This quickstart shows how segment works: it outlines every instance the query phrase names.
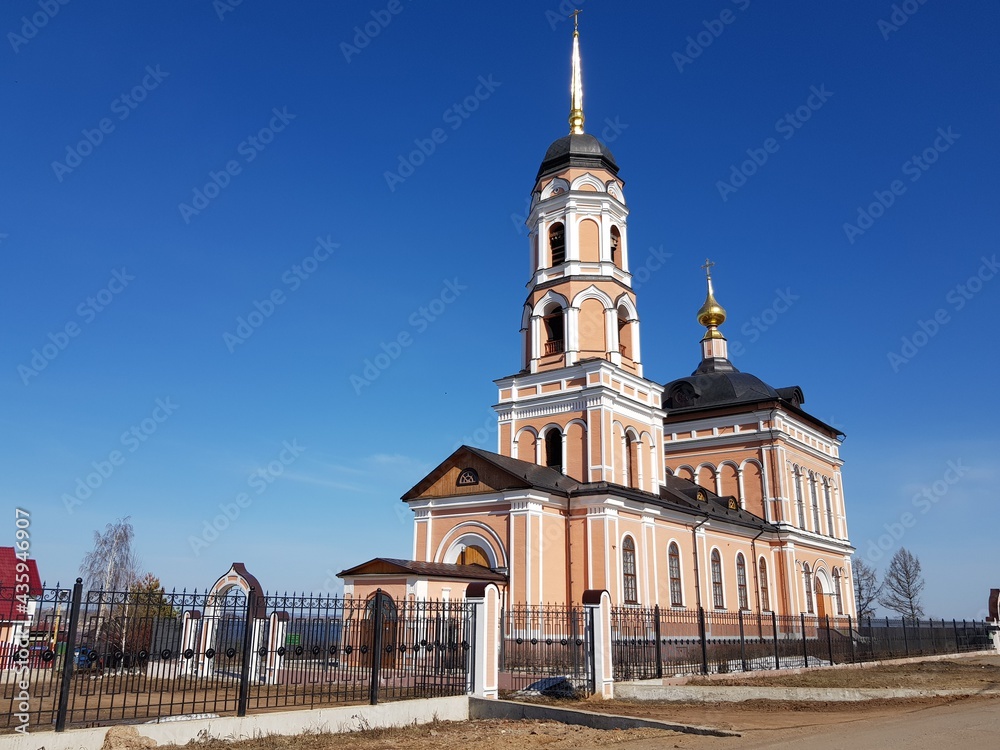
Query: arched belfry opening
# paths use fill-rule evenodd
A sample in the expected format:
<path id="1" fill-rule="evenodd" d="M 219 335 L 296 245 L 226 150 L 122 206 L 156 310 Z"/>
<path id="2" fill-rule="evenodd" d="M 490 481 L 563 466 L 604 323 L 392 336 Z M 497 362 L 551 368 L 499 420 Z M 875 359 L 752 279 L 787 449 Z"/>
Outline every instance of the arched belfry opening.
<path id="1" fill-rule="evenodd" d="M 563 445 L 562 432 L 557 428 L 553 427 L 546 432 L 544 437 L 545 465 L 559 471 L 563 471 Z"/>
<path id="2" fill-rule="evenodd" d="M 565 228 L 562 223 L 556 223 L 549 228 L 549 237 L 550 265 L 553 267 L 563 263 L 566 257 L 566 247 Z"/>
<path id="3" fill-rule="evenodd" d="M 612 226 L 610 230 L 610 259 L 613 264 L 619 268 L 622 268 L 621 253 L 621 235 L 617 226 Z"/>
<path id="4" fill-rule="evenodd" d="M 556 303 L 551 303 L 544 312 L 542 320 L 545 334 L 543 349 L 543 356 L 559 354 L 565 351 L 565 329 L 564 310 Z"/>

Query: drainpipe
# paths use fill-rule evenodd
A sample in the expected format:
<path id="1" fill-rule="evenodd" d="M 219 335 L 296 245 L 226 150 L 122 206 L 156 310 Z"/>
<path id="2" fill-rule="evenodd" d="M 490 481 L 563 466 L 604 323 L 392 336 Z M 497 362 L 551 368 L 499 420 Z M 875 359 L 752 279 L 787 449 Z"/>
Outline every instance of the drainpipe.
<path id="1" fill-rule="evenodd" d="M 761 530 L 751 541 L 751 546 L 754 581 L 755 594 L 755 598 L 757 605 L 757 610 L 759 614 L 761 611 L 758 568 L 758 562 L 755 544 L 756 540 L 763 534 L 765 530 Z"/>
<path id="2" fill-rule="evenodd" d="M 775 594 L 780 596 L 784 603 L 784 611 L 790 611 L 791 599 L 789 588 L 791 584 L 783 574 L 774 581 L 777 584 Z M 783 467 L 778 466 L 776 451 L 772 452 L 773 460 L 771 461 L 772 493 L 777 502 L 778 496 L 778 489 L 779 485 L 777 481 L 779 470 L 783 471 Z M 771 445 L 774 446 L 775 431 L 774 427 L 777 408 L 771 408 L 769 435 Z M 786 558 L 785 550 L 781 550 L 782 569 Z M 775 524 L 776 519 L 767 519 L 765 513 L 765 520 Z M 782 522 L 787 522 L 787 519 L 781 518 Z M 772 603 L 772 612 L 775 610 Z"/>
<path id="3" fill-rule="evenodd" d="M 567 501 L 565 527 L 566 545 L 568 586 L 566 596 L 567 605 L 573 601 L 572 597 L 573 593 L 572 585 L 573 581 L 572 549 L 571 512 L 572 489 L 567 489 Z"/>
<path id="4" fill-rule="evenodd" d="M 779 485 L 777 481 L 776 471 L 777 469 L 777 454 L 776 450 L 771 450 L 772 459 L 770 462 L 771 476 L 771 486 L 772 496 L 776 503 L 778 499 L 778 489 Z M 773 448 L 775 435 L 774 427 L 777 408 L 772 408 L 769 420 L 770 425 L 769 430 L 769 443 Z M 769 513 L 765 502 L 764 510 L 765 514 L 764 520 L 768 522 L 774 522 L 774 518 L 768 518 Z M 770 515 L 776 515 L 773 511 Z"/>
<path id="5" fill-rule="evenodd" d="M 698 551 L 696 530 L 709 521 L 709 516 L 706 515 L 703 520 L 691 527 L 692 533 L 693 550 L 696 593 L 696 602 L 699 610 L 702 606 L 701 586 L 700 575 L 699 556 Z"/>

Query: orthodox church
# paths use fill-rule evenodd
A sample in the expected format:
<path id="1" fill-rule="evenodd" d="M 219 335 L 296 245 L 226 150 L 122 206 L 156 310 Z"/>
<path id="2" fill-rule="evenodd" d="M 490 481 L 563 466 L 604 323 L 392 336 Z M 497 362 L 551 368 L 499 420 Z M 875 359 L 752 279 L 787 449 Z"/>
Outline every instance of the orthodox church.
<path id="1" fill-rule="evenodd" d="M 578 29 L 573 34 L 569 134 L 549 145 L 536 175 L 528 219 L 531 273 L 521 319 L 522 359 L 519 371 L 497 380 L 498 452 L 462 446 L 402 497 L 415 515 L 412 559 L 377 558 L 341 572 L 347 596 L 368 597 L 379 587 L 398 598 L 458 599 L 473 581 L 498 582 L 508 604 L 579 603 L 585 589 L 606 589 L 616 605 L 828 615 L 856 615 L 839 452 L 841 433 L 803 410 L 803 390 L 797 386 L 775 388 L 731 365 L 722 329 L 727 314 L 714 295 L 710 261 L 706 263 L 707 297 L 696 318 L 705 329 L 695 372 L 663 384 L 645 378 L 636 297 L 629 272 L 628 209 L 618 164 L 609 149 L 585 130 Z"/>

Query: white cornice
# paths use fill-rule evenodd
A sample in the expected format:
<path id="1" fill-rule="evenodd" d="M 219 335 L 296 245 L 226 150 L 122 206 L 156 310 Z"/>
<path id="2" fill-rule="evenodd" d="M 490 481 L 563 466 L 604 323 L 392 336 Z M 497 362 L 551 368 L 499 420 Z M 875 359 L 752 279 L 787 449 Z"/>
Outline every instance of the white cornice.
<path id="1" fill-rule="evenodd" d="M 564 280 L 583 281 L 605 279 L 612 279 L 622 284 L 626 289 L 631 291 L 631 274 L 619 268 L 613 263 L 609 261 L 590 262 L 571 260 L 557 266 L 538 269 L 526 284 L 526 288 L 530 290 L 540 285 L 557 280 Z M 588 273 L 584 269 L 596 269 L 599 273 Z"/>
<path id="2" fill-rule="evenodd" d="M 578 190 L 569 190 L 536 202 L 531 208 L 526 223 L 530 226 L 535 226 L 541 221 L 558 221 L 569 211 L 582 215 L 595 216 L 606 212 L 611 214 L 616 220 L 624 222 L 629 213 L 629 208 L 610 193 Z"/>
<path id="3" fill-rule="evenodd" d="M 605 373 L 628 385 L 651 392 L 662 394 L 664 386 L 634 374 L 606 360 L 590 359 L 570 366 L 552 370 L 544 370 L 533 373 L 519 373 L 494 380 L 498 388 L 524 388 L 549 383 L 583 378 L 592 373 Z M 514 400 L 520 400 L 536 396 L 525 396 Z M 585 386 L 596 387 L 604 383 Z M 512 392 L 512 398 L 516 395 Z"/>

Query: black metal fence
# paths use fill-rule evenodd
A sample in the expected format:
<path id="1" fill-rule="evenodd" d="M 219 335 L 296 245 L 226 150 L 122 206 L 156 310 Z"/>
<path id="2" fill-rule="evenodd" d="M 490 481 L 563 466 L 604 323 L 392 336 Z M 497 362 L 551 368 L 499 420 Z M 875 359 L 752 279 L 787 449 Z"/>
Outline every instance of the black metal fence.
<path id="1" fill-rule="evenodd" d="M 676 675 L 722 673 L 861 662 L 924 655 L 956 653 L 993 648 L 988 625 L 984 621 L 879 619 L 867 617 L 857 622 L 850 617 L 778 616 L 773 613 L 731 612 L 626 607 L 612 609 L 612 641 L 615 680 L 650 679 Z"/>
<path id="2" fill-rule="evenodd" d="M 594 692 L 593 648 L 593 610 L 579 606 L 549 605 L 515 605 L 501 611 L 500 634 L 499 687 L 502 692 L 514 692 L 528 690 L 549 695 L 590 694 Z"/>
<path id="3" fill-rule="evenodd" d="M 12 644 L 0 651 L 0 700 L 1 730 L 28 724 L 33 730 L 148 720 L 192 714 L 246 715 L 246 711 L 466 694 L 474 651 L 474 616 L 472 606 L 461 602 L 395 601 L 382 592 L 367 600 L 305 595 L 246 594 L 236 588 L 222 594 L 195 593 L 83 591 L 79 580 L 74 588 L 46 588 L 24 613 L 15 613 L 3 642 Z M 10 594 L 0 591 L 0 601 L 10 600 Z"/>

